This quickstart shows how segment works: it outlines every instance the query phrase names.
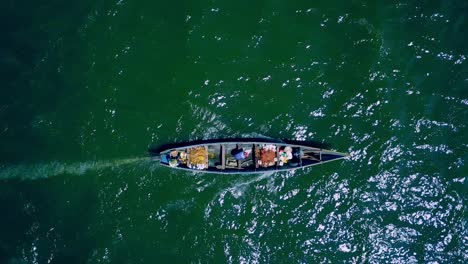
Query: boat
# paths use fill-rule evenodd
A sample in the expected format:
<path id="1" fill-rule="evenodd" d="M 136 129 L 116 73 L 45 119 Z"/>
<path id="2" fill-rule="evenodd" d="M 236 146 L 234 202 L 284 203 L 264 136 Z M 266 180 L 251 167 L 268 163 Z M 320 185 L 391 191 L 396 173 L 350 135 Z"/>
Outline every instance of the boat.
<path id="1" fill-rule="evenodd" d="M 321 147 L 287 143 L 283 141 L 269 140 L 256 141 L 242 140 L 224 140 L 217 142 L 186 143 L 186 145 L 174 146 L 163 149 L 158 153 L 156 152 L 155 160 L 159 161 L 161 165 L 171 168 L 195 172 L 222 174 L 249 174 L 262 173 L 272 171 L 286 171 L 306 168 L 346 158 L 350 154 L 328 150 Z"/>

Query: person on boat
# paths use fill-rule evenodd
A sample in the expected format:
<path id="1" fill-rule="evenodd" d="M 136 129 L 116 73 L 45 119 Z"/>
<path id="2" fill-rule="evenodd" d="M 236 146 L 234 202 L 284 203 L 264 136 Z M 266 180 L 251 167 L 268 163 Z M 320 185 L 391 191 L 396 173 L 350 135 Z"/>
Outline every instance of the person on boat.
<path id="1" fill-rule="evenodd" d="M 237 148 L 232 150 L 231 154 L 233 155 L 236 160 L 241 160 L 245 159 L 244 151 L 243 148 L 241 148 L 237 147 Z"/>
<path id="2" fill-rule="evenodd" d="M 179 165 L 179 161 L 180 155 L 178 151 L 174 150 L 172 151 L 171 151 L 168 158 L 168 162 L 169 166 L 173 167 L 177 167 Z"/>

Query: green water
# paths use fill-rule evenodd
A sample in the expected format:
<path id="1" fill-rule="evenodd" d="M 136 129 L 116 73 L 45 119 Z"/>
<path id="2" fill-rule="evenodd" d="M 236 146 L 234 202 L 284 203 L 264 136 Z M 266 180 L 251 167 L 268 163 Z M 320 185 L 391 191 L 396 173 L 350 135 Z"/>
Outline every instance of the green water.
<path id="1" fill-rule="evenodd" d="M 0 3 L 0 21 L 3 27 L 0 39 L 0 213 L 0 263 L 411 263 L 462 263 L 467 261 L 467 185 L 466 180 L 468 92 L 468 5 L 466 1 L 215 1 L 41 1 L 7 0 Z M 349 159 L 295 172 L 257 175 L 203 175 L 171 170 L 158 166 L 147 157 L 147 148 L 158 144 L 230 137 L 264 137 L 319 141 L 331 144 L 333 149 L 353 154 Z"/>

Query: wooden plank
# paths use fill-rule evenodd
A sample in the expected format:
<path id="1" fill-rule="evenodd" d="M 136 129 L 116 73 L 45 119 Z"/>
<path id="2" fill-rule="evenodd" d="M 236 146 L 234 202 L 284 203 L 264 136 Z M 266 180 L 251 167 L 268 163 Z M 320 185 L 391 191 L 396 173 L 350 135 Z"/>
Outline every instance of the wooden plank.
<path id="1" fill-rule="evenodd" d="M 279 146 L 275 144 L 276 148 L 276 167 L 278 170 L 280 160 L 279 159 Z"/>
<path id="2" fill-rule="evenodd" d="M 226 162 L 225 154 L 226 152 L 225 145 L 221 145 L 221 158 L 222 162 L 221 169 L 224 170 L 226 166 L 225 162 Z"/>
<path id="3" fill-rule="evenodd" d="M 237 168 L 240 169 L 241 169 L 241 163 L 242 161 L 241 160 L 237 160 Z M 236 144 L 236 149 L 239 150 L 240 149 L 239 144 Z"/>
<path id="4" fill-rule="evenodd" d="M 252 151 L 251 156 L 253 164 L 251 164 L 255 167 L 257 160 L 256 162 L 255 153 L 255 144 L 252 144 Z"/>
<path id="5" fill-rule="evenodd" d="M 255 164 L 255 168 L 258 169 L 259 167 L 258 161 L 257 159 L 257 147 L 254 143 L 254 150 L 253 150 L 255 157 L 255 161 L 254 159 Z M 259 156 L 258 156 L 259 159 L 261 157 Z"/>
<path id="6" fill-rule="evenodd" d="M 209 159 L 208 146 L 205 146 L 206 158 L 206 168 L 204 169 L 208 169 L 209 165 Z"/>
<path id="7" fill-rule="evenodd" d="M 190 167 L 190 148 L 188 148 L 186 149 L 187 157 L 187 167 L 191 168 Z"/>
<path id="8" fill-rule="evenodd" d="M 303 156 L 302 158 L 303 151 L 302 147 L 299 147 L 299 163 L 301 168 L 303 166 L 302 161 Z"/>

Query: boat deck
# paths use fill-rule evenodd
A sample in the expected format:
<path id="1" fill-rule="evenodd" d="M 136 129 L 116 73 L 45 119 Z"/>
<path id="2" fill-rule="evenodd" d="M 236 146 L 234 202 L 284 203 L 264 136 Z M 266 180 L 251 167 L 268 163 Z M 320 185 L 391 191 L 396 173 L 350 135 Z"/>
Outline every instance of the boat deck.
<path id="1" fill-rule="evenodd" d="M 321 163 L 345 157 L 347 154 L 330 151 L 311 147 L 295 145 L 276 143 L 255 142 L 249 143 L 224 142 L 201 145 L 196 145 L 172 149 L 161 152 L 161 164 L 170 167 L 194 171 L 198 171 L 218 173 L 258 173 L 268 171 L 288 170 L 297 168 L 310 166 Z"/>

